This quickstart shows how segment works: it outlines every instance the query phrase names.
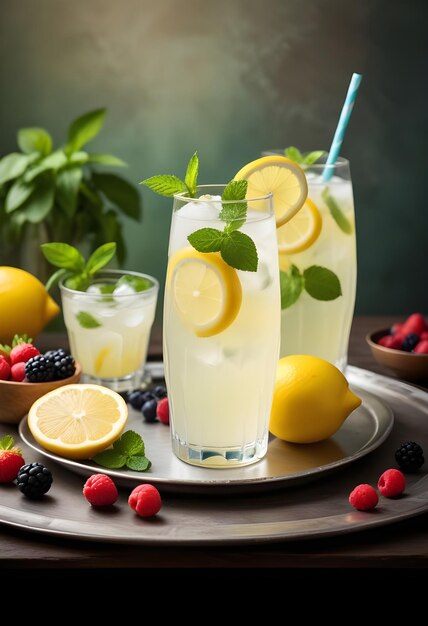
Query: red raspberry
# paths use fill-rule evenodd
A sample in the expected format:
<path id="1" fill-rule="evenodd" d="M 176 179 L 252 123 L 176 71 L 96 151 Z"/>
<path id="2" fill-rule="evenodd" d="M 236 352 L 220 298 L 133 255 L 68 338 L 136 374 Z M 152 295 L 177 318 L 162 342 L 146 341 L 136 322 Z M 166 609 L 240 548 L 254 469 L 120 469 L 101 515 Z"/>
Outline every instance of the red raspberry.
<path id="1" fill-rule="evenodd" d="M 420 338 L 422 340 L 428 340 L 428 331 L 425 331 L 421 333 Z"/>
<path id="2" fill-rule="evenodd" d="M 415 313 L 410 315 L 404 323 L 400 331 L 402 335 L 406 335 L 410 333 L 414 333 L 419 336 L 427 329 L 424 317 L 421 313 Z"/>
<path id="3" fill-rule="evenodd" d="M 9 483 L 15 480 L 18 474 L 19 469 L 26 463 L 19 448 L 14 447 L 14 439 L 9 435 L 7 435 L 0 440 L 0 483 Z"/>
<path id="4" fill-rule="evenodd" d="M 428 339 L 425 339 L 418 342 L 413 351 L 414 353 L 423 354 L 428 354 Z"/>
<path id="5" fill-rule="evenodd" d="M 131 508 L 141 517 L 147 517 L 154 516 L 160 509 L 162 505 L 161 498 L 158 490 L 154 486 L 147 484 L 143 484 L 136 487 L 129 496 L 128 503 Z"/>
<path id="6" fill-rule="evenodd" d="M 169 425 L 169 407 L 168 398 L 166 397 L 160 400 L 157 405 L 157 416 L 160 422 L 165 423 L 163 424 Z"/>
<path id="7" fill-rule="evenodd" d="M 10 359 L 11 365 L 21 362 L 26 362 L 32 357 L 36 356 L 40 354 L 39 350 L 32 344 L 28 343 L 17 344 L 11 351 L 10 354 Z"/>
<path id="8" fill-rule="evenodd" d="M 401 335 L 388 335 L 381 337 L 378 341 L 378 345 L 392 349 L 400 349 L 403 339 Z"/>
<path id="9" fill-rule="evenodd" d="M 93 506 L 109 506 L 114 504 L 118 497 L 118 492 L 115 484 L 109 476 L 102 474 L 94 474 L 88 478 L 83 488 L 83 494 L 88 501 Z"/>
<path id="10" fill-rule="evenodd" d="M 385 497 L 393 497 L 401 495 L 405 489 L 406 485 L 406 481 L 405 477 L 402 472 L 396 469 L 388 469 L 381 475 L 378 481 L 378 488 L 380 493 Z"/>
<path id="11" fill-rule="evenodd" d="M 371 485 L 367 484 L 361 484 L 354 488 L 354 489 L 349 496 L 349 501 L 352 506 L 358 510 L 363 511 L 374 509 L 378 503 L 378 496 L 375 490 Z"/>
<path id="12" fill-rule="evenodd" d="M 20 363 L 15 363 L 11 368 L 11 379 L 16 382 L 22 382 L 25 377 L 25 363 L 23 362 L 18 362 Z"/>
<path id="13" fill-rule="evenodd" d="M 0 356 L 0 380 L 9 380 L 11 368 L 6 358 L 1 355 Z"/>

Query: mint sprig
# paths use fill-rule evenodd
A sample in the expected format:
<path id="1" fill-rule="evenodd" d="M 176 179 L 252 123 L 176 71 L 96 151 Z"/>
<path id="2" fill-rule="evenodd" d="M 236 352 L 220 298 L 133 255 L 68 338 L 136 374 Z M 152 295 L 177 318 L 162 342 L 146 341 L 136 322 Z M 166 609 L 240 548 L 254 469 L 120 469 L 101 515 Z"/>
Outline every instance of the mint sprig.
<path id="1" fill-rule="evenodd" d="M 297 301 L 304 289 L 312 298 L 323 301 L 329 301 L 338 298 L 342 293 L 340 281 L 336 274 L 327 268 L 314 265 L 307 268 L 302 272 L 294 263 L 286 272 L 280 271 L 281 307 L 283 309 L 289 308 Z"/>
<path id="2" fill-rule="evenodd" d="M 114 443 L 112 448 L 107 449 L 93 457 L 93 461 L 99 465 L 111 469 L 119 469 L 125 466 L 134 471 L 147 471 L 151 466 L 151 462 L 145 455 L 145 445 L 143 440 L 139 434 L 131 430 L 127 431 Z"/>
<path id="3" fill-rule="evenodd" d="M 237 181 L 233 180 L 228 183 L 222 194 L 222 208 L 219 214 L 219 219 L 225 222 L 224 231 L 210 227 L 199 229 L 188 236 L 189 243 L 198 251 L 202 253 L 220 252 L 223 260 L 233 268 L 245 271 L 257 272 L 258 262 L 257 249 L 253 240 L 246 234 L 238 231 L 244 225 L 247 215 L 247 204 L 245 200 L 248 184 L 246 180 Z M 196 194 L 199 165 L 199 160 L 195 151 L 188 164 L 184 181 L 173 175 L 157 175 L 141 182 L 155 192 L 168 197 L 184 192 L 187 197 L 194 198 Z"/>
<path id="4" fill-rule="evenodd" d="M 345 215 L 337 202 L 333 196 L 332 196 L 328 187 L 325 187 L 323 190 L 321 195 L 330 212 L 330 213 L 338 226 L 345 234 L 352 234 L 353 230 L 352 225 L 348 219 Z"/>
<path id="5" fill-rule="evenodd" d="M 289 146 L 291 147 L 286 148 L 284 152 L 285 156 L 299 165 L 304 169 L 305 167 L 309 167 L 315 163 L 327 153 L 323 150 L 319 150 L 303 153 L 297 148 L 293 146 Z"/>
<path id="6" fill-rule="evenodd" d="M 94 275 L 107 264 L 112 259 L 116 252 L 116 242 L 110 242 L 102 245 L 93 252 L 86 264 L 84 259 L 80 252 L 74 247 L 68 244 L 59 242 L 41 244 L 42 252 L 46 259 L 54 266 L 59 268 L 49 279 L 46 284 L 47 292 L 63 278 L 65 283 L 68 288 L 81 291 L 86 291 L 90 284 Z"/>

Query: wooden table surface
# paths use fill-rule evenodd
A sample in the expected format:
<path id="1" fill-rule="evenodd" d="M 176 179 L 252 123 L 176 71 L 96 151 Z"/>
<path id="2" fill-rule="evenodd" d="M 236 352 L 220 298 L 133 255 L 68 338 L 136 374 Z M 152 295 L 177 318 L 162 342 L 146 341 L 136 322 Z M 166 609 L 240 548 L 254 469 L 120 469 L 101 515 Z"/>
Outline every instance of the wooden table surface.
<path id="1" fill-rule="evenodd" d="M 333 571 L 361 568 L 419 568 L 428 566 L 428 513 L 394 525 L 332 539 L 240 547 L 201 547 L 165 548 L 88 543 L 41 537 L 24 531 L 16 531 L 6 527 L 0 527 L 0 569 L 25 569 L 41 568 L 46 569 L 57 568 L 84 573 L 95 568 L 103 569 L 156 568 L 280 568 L 297 575 L 303 569 Z M 368 331 L 389 326 L 397 319 L 385 316 L 356 318 L 352 330 L 349 354 L 349 364 L 388 375 L 372 358 L 364 338 Z M 151 352 L 154 357 L 159 356 L 161 343 L 158 332 L 152 342 Z"/>

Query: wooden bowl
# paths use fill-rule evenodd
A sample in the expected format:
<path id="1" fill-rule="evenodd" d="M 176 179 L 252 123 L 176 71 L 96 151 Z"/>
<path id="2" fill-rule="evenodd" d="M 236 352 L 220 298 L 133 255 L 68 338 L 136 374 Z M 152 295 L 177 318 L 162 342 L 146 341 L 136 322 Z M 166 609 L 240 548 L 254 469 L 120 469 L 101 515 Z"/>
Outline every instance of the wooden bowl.
<path id="1" fill-rule="evenodd" d="M 398 377 L 411 381 L 417 381 L 428 380 L 428 354 L 420 354 L 383 347 L 376 342 L 383 336 L 389 334 L 389 329 L 383 329 L 372 332 L 366 336 L 366 340 L 376 361 L 383 366 L 395 372 Z"/>
<path id="2" fill-rule="evenodd" d="M 80 364 L 76 363 L 76 370 L 73 375 L 65 379 L 41 383 L 0 381 L 0 423 L 17 424 L 28 412 L 33 403 L 39 398 L 48 392 L 55 389 L 68 384 L 76 383 L 80 380 L 81 370 Z"/>

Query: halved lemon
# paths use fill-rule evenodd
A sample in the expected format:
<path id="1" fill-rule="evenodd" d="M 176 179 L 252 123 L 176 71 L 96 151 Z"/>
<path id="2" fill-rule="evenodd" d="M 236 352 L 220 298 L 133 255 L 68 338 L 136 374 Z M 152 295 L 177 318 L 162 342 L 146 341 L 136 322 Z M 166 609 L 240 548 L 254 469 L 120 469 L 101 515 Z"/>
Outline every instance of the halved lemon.
<path id="1" fill-rule="evenodd" d="M 312 245 L 320 235 L 322 226 L 322 218 L 319 210 L 312 200 L 307 198 L 305 203 L 295 216 L 285 224 L 277 229 L 278 251 L 282 254 L 293 254 L 304 251 Z"/>
<path id="2" fill-rule="evenodd" d="M 73 384 L 58 388 L 44 395 L 35 402 L 30 409 L 28 416 L 28 425 L 31 432 L 38 443 L 46 449 L 66 458 L 75 459 L 88 459 L 109 446 L 121 435 L 127 421 L 128 413 L 126 402 L 119 394 L 103 386 L 87 384 Z"/>
<path id="3" fill-rule="evenodd" d="M 235 176 L 235 180 L 248 180 L 247 199 L 259 197 L 271 192 L 273 196 L 273 202 L 277 227 L 283 225 L 295 215 L 303 205 L 307 197 L 308 190 L 306 177 L 302 169 L 292 161 L 279 155 L 273 155 L 260 158 L 245 165 Z"/>
<path id="4" fill-rule="evenodd" d="M 242 288 L 236 270 L 224 262 L 219 253 L 201 253 L 191 248 L 185 248 L 177 252 L 169 261 L 167 280 L 175 306 L 181 318 L 197 337 L 209 337 L 222 332 L 229 327 L 238 315 L 242 301 Z"/>

